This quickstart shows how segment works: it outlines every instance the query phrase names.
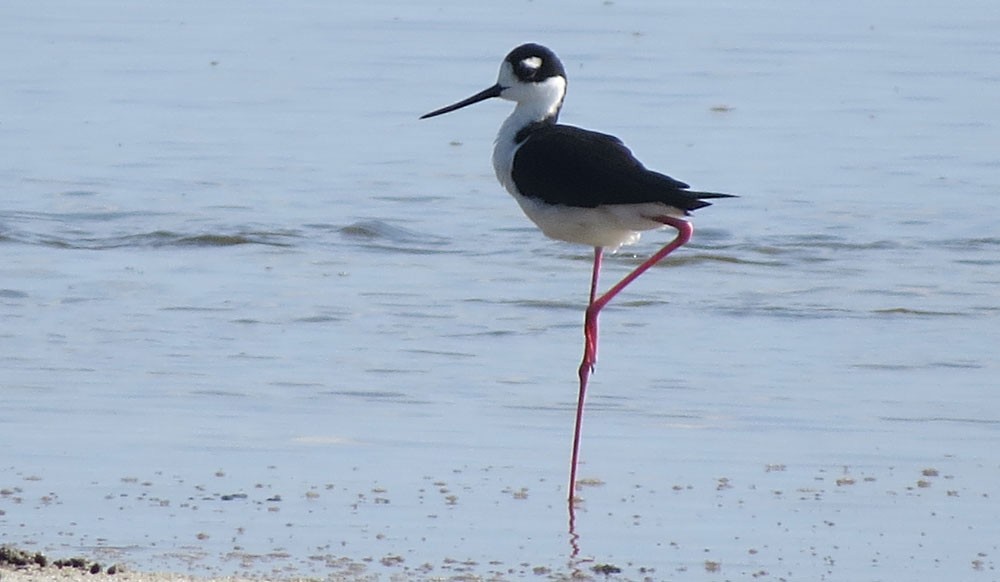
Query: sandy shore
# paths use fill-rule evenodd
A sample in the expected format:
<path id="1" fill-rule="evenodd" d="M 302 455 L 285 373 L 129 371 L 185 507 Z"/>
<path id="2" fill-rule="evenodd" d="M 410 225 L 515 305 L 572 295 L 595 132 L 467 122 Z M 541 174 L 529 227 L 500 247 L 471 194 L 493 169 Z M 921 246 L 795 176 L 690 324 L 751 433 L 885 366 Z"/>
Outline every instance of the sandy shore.
<path id="1" fill-rule="evenodd" d="M 203 578 L 187 575 L 168 573 L 152 573 L 124 572 L 111 575 L 103 574 L 93 575 L 86 571 L 73 568 L 48 568 L 12 569 L 0 567 L 0 582 L 77 581 L 95 582 L 102 579 L 111 582 L 249 582 L 250 579 L 229 577 L 225 578 Z"/>
<path id="2" fill-rule="evenodd" d="M 203 576 L 166 572 L 146 572 L 134 571 L 120 564 L 102 564 L 80 557 L 53 559 L 39 552 L 26 551 L 10 546 L 0 546 L 0 582 L 76 581 L 97 582 L 258 582 L 270 580 L 284 582 L 317 582 L 317 577 L 261 575 L 243 576 Z M 346 582 L 369 582 L 379 579 L 377 575 L 345 572 L 331 573 L 336 580 Z M 404 574 L 390 576 L 393 581 L 407 580 Z"/>
<path id="3" fill-rule="evenodd" d="M 109 564 L 101 565 L 81 557 L 71 558 L 51 559 L 41 553 L 26 551 L 10 546 L 1 546 L 0 551 L 0 582 L 55 581 L 67 581 L 84 580 L 91 582 L 103 580 L 107 582 L 245 582 L 278 579 L 264 576 L 255 578 L 229 577 L 201 577 L 188 574 L 131 571 L 119 564 Z M 309 579 L 289 577 L 280 579 L 284 582 L 301 582 Z"/>

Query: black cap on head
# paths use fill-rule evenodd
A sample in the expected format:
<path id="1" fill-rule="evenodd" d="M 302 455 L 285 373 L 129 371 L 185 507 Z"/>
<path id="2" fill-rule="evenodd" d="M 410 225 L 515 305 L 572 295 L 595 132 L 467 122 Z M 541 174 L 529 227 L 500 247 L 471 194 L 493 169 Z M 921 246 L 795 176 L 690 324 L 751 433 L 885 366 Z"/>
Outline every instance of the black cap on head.
<path id="1" fill-rule="evenodd" d="M 563 65 L 555 53 L 546 47 L 535 43 L 528 43 L 517 47 L 508 54 L 505 60 L 510 63 L 517 78 L 524 82 L 540 82 L 552 77 L 559 76 L 565 78 L 566 74 Z"/>

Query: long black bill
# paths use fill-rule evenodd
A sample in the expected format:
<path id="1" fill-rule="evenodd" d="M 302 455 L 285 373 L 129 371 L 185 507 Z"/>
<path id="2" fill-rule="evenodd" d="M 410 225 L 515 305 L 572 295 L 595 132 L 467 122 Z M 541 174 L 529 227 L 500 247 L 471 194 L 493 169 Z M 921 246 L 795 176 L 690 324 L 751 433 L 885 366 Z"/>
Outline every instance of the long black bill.
<path id="1" fill-rule="evenodd" d="M 503 89 L 499 84 L 495 85 L 459 102 L 431 112 L 421 116 L 420 119 L 424 119 L 444 114 L 476 103 L 487 99 L 500 96 Z"/>

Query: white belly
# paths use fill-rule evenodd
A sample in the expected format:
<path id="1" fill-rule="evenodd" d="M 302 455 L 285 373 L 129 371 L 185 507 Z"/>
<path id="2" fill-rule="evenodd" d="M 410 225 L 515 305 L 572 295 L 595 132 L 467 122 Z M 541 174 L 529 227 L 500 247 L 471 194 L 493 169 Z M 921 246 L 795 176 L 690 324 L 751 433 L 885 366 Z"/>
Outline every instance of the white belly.
<path id="1" fill-rule="evenodd" d="M 620 246 L 634 244 L 639 240 L 642 231 L 664 228 L 664 223 L 648 217 L 669 215 L 680 217 L 684 214 L 661 203 L 601 206 L 594 208 L 584 208 L 549 204 L 523 196 L 515 191 L 511 193 L 524 212 L 542 231 L 545 235 L 553 239 L 596 247 L 603 247 L 611 251 L 617 250 Z"/>

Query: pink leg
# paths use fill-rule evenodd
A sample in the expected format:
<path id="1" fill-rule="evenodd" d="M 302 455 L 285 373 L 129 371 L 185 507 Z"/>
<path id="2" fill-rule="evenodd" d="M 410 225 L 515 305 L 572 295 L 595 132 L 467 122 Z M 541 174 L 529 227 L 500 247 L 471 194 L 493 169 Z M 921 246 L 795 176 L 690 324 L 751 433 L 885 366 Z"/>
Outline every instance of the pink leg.
<path id="1" fill-rule="evenodd" d="M 591 356 L 589 359 L 592 361 L 591 369 L 596 362 L 597 356 L 597 342 L 598 334 L 597 329 L 598 323 L 596 314 L 591 322 L 585 322 L 585 354 L 588 350 Z M 588 306 L 593 305 L 597 297 L 597 292 L 599 277 L 603 254 L 603 247 L 595 247 L 592 277 Z"/>
<path id="2" fill-rule="evenodd" d="M 580 386 L 579 391 L 572 451 L 569 490 L 569 500 L 571 508 L 575 497 L 575 489 L 584 404 L 588 381 L 596 363 L 598 336 L 598 314 L 612 299 L 637 278 L 672 252 L 689 241 L 693 233 L 693 227 L 688 221 L 670 216 L 662 216 L 655 219 L 678 230 L 676 238 L 649 258 L 601 296 L 596 298 L 596 289 L 602 254 L 602 248 L 596 248 L 590 300 L 586 313 L 584 326 L 585 340 L 584 356 L 579 369 Z"/>
<path id="3" fill-rule="evenodd" d="M 596 361 L 597 345 L 597 312 L 592 312 L 590 308 L 596 300 L 600 268 L 602 263 L 603 247 L 595 247 L 590 296 L 585 318 L 585 347 L 584 358 L 579 369 L 580 385 L 576 415 L 572 453 L 569 495 L 571 518 L 573 514 L 572 502 L 575 495 L 575 488 L 584 401 L 587 381 Z"/>

